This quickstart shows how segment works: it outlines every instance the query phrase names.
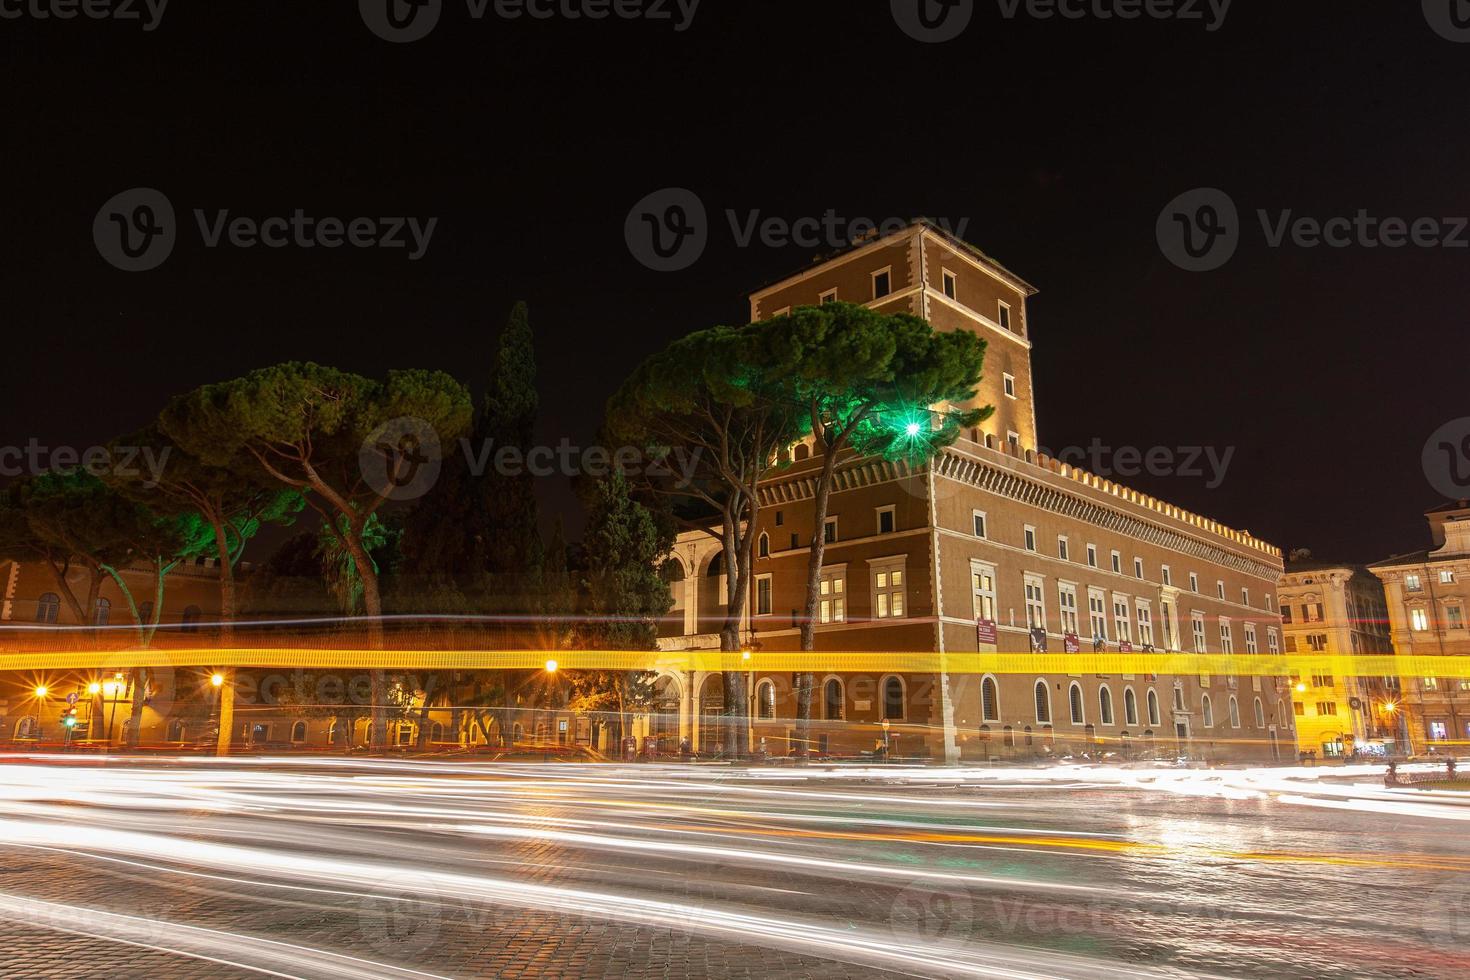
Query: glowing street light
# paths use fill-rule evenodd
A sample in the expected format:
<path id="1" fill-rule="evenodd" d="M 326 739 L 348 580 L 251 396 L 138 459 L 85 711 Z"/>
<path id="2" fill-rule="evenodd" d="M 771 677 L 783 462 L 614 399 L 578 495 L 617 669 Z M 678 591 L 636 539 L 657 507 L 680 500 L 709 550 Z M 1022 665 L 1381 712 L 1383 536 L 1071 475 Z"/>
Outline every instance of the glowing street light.
<path id="1" fill-rule="evenodd" d="M 43 699 L 47 696 L 49 688 L 45 685 L 38 685 L 34 690 L 35 697 Z"/>
<path id="2" fill-rule="evenodd" d="M 216 672 L 210 678 L 210 683 L 213 687 L 218 688 L 222 687 L 225 681 L 224 674 Z"/>
<path id="3" fill-rule="evenodd" d="M 1307 690 L 1307 685 L 1303 682 L 1296 684 L 1296 691 L 1299 693 L 1305 693 Z"/>
<path id="4" fill-rule="evenodd" d="M 102 692 L 102 685 L 98 682 L 94 681 L 89 684 L 87 689 L 89 694 L 94 696 Z"/>
<path id="5" fill-rule="evenodd" d="M 916 422 L 910 422 L 906 427 L 906 433 L 911 438 L 917 437 L 921 430 L 920 424 Z"/>
<path id="6" fill-rule="evenodd" d="M 547 661 L 545 665 L 546 672 L 553 674 L 557 672 L 559 666 L 556 660 L 552 659 Z"/>

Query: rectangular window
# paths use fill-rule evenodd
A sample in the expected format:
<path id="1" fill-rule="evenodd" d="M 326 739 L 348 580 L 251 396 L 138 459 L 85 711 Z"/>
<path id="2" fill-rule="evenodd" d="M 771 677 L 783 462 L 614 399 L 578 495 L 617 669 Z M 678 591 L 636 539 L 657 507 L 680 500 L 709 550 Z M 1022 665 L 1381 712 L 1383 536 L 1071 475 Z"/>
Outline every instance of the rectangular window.
<path id="1" fill-rule="evenodd" d="M 991 566 L 972 564 L 972 581 L 975 615 L 977 620 L 996 621 L 995 574 L 995 569 Z"/>
<path id="2" fill-rule="evenodd" d="M 1337 715 L 1337 706 L 1336 702 L 1317 702 L 1317 714 L 1321 716 Z"/>
<path id="3" fill-rule="evenodd" d="M 1131 630 L 1131 621 L 1127 598 L 1115 596 L 1113 605 L 1114 613 L 1115 635 L 1119 643 L 1131 643 L 1132 639 Z"/>
<path id="4" fill-rule="evenodd" d="M 820 580 L 819 601 L 819 621 L 824 624 L 845 622 L 845 569 L 823 573 Z"/>
<path id="5" fill-rule="evenodd" d="M 881 535 L 894 533 L 895 529 L 895 509 L 893 505 L 877 508 L 876 514 L 877 520 L 877 533 Z"/>
<path id="6" fill-rule="evenodd" d="M 1325 620 L 1324 607 L 1322 603 L 1305 604 L 1303 608 L 1306 622 L 1312 623 L 1321 622 Z"/>
<path id="7" fill-rule="evenodd" d="M 1065 536 L 1058 536 L 1058 557 L 1064 561 L 1069 560 L 1069 539 Z"/>
<path id="8" fill-rule="evenodd" d="M 1274 611 L 1274 597 L 1270 594 L 1265 595 L 1265 606 L 1268 611 Z"/>
<path id="9" fill-rule="evenodd" d="M 1459 606 L 1448 606 L 1446 609 L 1447 628 L 1451 630 L 1460 630 L 1465 628 L 1463 608 Z"/>
<path id="10" fill-rule="evenodd" d="M 775 513 L 775 517 L 774 521 L 776 526 L 784 526 L 784 511 L 778 509 Z"/>
<path id="11" fill-rule="evenodd" d="M 1170 566 L 1164 564 L 1161 568 L 1161 574 L 1162 584 L 1166 586 L 1172 586 L 1172 575 Z"/>
<path id="12" fill-rule="evenodd" d="M 1139 642 L 1146 647 L 1153 647 L 1153 627 L 1151 613 L 1151 608 L 1147 600 L 1137 600 L 1136 618 Z"/>
<path id="13" fill-rule="evenodd" d="M 1438 690 L 1438 677 L 1427 677 L 1422 680 L 1421 690 L 1429 692 Z"/>
<path id="14" fill-rule="evenodd" d="M 1045 630 L 1046 626 L 1043 583 L 1039 577 L 1028 576 L 1025 581 L 1025 595 L 1027 622 L 1028 628 L 1033 630 L 1038 629 Z"/>
<path id="15" fill-rule="evenodd" d="M 873 274 L 872 281 L 873 299 L 883 298 L 891 293 L 891 269 L 885 269 Z"/>
<path id="16" fill-rule="evenodd" d="M 942 270 L 942 288 L 944 295 L 950 299 L 957 299 L 957 279 L 956 275 L 948 270 Z"/>
<path id="17" fill-rule="evenodd" d="M 1221 580 L 1217 580 L 1217 598 L 1224 600 L 1225 598 L 1225 583 Z"/>
<path id="18" fill-rule="evenodd" d="M 1294 636 L 1287 636 L 1285 642 L 1285 651 L 1288 653 L 1298 653 L 1298 637 Z"/>
<path id="19" fill-rule="evenodd" d="M 1059 604 L 1061 623 L 1061 628 L 1064 633 L 1079 634 L 1078 605 L 1077 594 L 1075 585 L 1067 584 L 1059 584 Z"/>
<path id="20" fill-rule="evenodd" d="M 1037 551 L 1036 536 L 1036 529 L 1032 526 L 1028 525 L 1024 527 L 1024 546 L 1026 551 L 1033 552 Z"/>
<path id="21" fill-rule="evenodd" d="M 1013 449 L 1019 449 L 1019 433 L 1012 431 L 1008 431 L 1007 436 L 1008 445 Z"/>
<path id="22" fill-rule="evenodd" d="M 1175 649 L 1173 617 L 1174 617 L 1173 608 L 1170 602 L 1161 600 L 1161 616 L 1160 625 L 1165 650 L 1171 650 Z"/>
<path id="23" fill-rule="evenodd" d="M 1282 621 L 1284 625 L 1289 625 L 1293 624 L 1293 607 L 1290 603 L 1283 602 L 1280 610 Z"/>
<path id="24" fill-rule="evenodd" d="M 1199 588 L 1198 577 L 1196 573 L 1190 573 L 1189 577 L 1190 589 L 1191 593 L 1199 594 Z"/>
<path id="25" fill-rule="evenodd" d="M 1004 329 L 1011 330 L 1011 309 L 1009 305 L 1003 302 L 998 302 L 998 323 Z"/>
<path id="26" fill-rule="evenodd" d="M 1441 741 L 1447 739 L 1447 723 L 1440 721 L 1430 722 L 1430 736 L 1432 740 Z"/>
<path id="27" fill-rule="evenodd" d="M 1013 399 L 1017 397 L 1016 392 L 1015 377 L 1009 374 L 1003 374 L 1003 380 L 1004 394 Z"/>
<path id="28" fill-rule="evenodd" d="M 1089 605 L 1090 627 L 1094 644 L 1105 644 L 1108 636 L 1106 610 L 1106 600 L 1105 595 L 1101 590 L 1089 589 Z"/>
<path id="29" fill-rule="evenodd" d="M 1199 612 L 1193 612 L 1191 618 L 1194 652 L 1198 654 L 1203 654 L 1207 652 L 1206 641 L 1205 618 L 1204 614 Z"/>
<path id="30" fill-rule="evenodd" d="M 796 533 L 792 533 L 790 536 L 790 546 L 793 550 L 800 547 L 800 536 Z"/>
<path id="31" fill-rule="evenodd" d="M 1258 642 L 1256 629 L 1254 624 L 1246 624 L 1244 627 L 1244 635 L 1245 649 L 1247 654 L 1258 654 Z"/>
<path id="32" fill-rule="evenodd" d="M 1219 625 L 1219 631 L 1222 653 L 1229 654 L 1233 654 L 1233 641 L 1232 628 L 1229 621 L 1222 619 Z"/>
<path id="33" fill-rule="evenodd" d="M 1429 626 L 1427 612 L 1424 608 L 1416 608 L 1411 611 L 1411 628 L 1415 631 L 1423 632 L 1428 630 Z"/>
<path id="34" fill-rule="evenodd" d="M 873 585 L 873 606 L 875 619 L 895 618 L 905 617 L 905 574 L 903 560 L 878 564 L 872 566 Z"/>
<path id="35" fill-rule="evenodd" d="M 838 520 L 835 516 L 825 519 L 824 526 L 824 543 L 831 544 L 837 542 L 838 538 Z"/>
<path id="36" fill-rule="evenodd" d="M 768 574 L 756 576 L 756 616 L 767 616 L 772 614 L 772 576 Z"/>
<path id="37" fill-rule="evenodd" d="M 1268 652 L 1272 654 L 1279 654 L 1281 650 L 1279 635 L 1274 628 L 1268 628 L 1267 633 Z"/>
<path id="38" fill-rule="evenodd" d="M 1404 580 L 1404 587 L 1406 591 L 1417 592 L 1422 590 L 1422 581 L 1419 575 L 1415 574 L 1406 574 Z"/>
<path id="39" fill-rule="evenodd" d="M 1241 604 L 1245 606 L 1250 606 L 1250 596 L 1248 588 L 1241 588 Z"/>
<path id="40" fill-rule="evenodd" d="M 1455 580 L 1455 573 L 1450 570 L 1442 570 L 1439 574 L 1439 580 L 1441 584 L 1454 584 Z"/>
<path id="41" fill-rule="evenodd" d="M 1098 568 L 1098 553 L 1095 545 L 1089 544 L 1087 547 L 1087 564 L 1089 567 Z"/>
<path id="42" fill-rule="evenodd" d="M 1135 578 L 1142 580 L 1144 577 L 1144 564 L 1142 558 L 1134 558 L 1134 572 Z"/>
<path id="43" fill-rule="evenodd" d="M 1121 553 L 1115 550 L 1111 552 L 1111 566 L 1114 573 L 1121 574 Z"/>
<path id="44" fill-rule="evenodd" d="M 978 538 L 987 538 L 987 516 L 984 512 L 974 511 L 973 516 L 974 535 Z"/>
<path id="45" fill-rule="evenodd" d="M 834 288 L 824 292 L 819 295 L 819 303 L 824 304 L 836 302 L 838 295 L 838 290 Z"/>

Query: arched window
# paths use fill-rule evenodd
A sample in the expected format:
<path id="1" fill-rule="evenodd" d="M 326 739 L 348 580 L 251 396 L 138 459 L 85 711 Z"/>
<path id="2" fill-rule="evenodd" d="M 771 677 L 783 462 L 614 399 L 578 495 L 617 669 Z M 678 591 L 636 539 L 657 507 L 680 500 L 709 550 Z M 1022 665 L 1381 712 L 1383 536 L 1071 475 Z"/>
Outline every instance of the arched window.
<path id="1" fill-rule="evenodd" d="M 1135 692 L 1131 687 L 1125 689 L 1124 701 L 1125 711 L 1125 724 L 1131 726 L 1135 726 L 1139 724 L 1138 709 Z"/>
<path id="2" fill-rule="evenodd" d="M 1229 707 L 1230 723 L 1232 728 L 1240 728 L 1240 719 L 1238 701 L 1235 696 L 1231 696 L 1229 702 Z"/>
<path id="3" fill-rule="evenodd" d="M 1069 701 L 1071 721 L 1072 725 L 1081 725 L 1085 723 L 1083 693 L 1080 684 L 1074 683 L 1069 688 Z"/>
<path id="4" fill-rule="evenodd" d="M 999 721 L 1000 717 L 998 699 L 998 686 L 994 677 L 986 676 L 982 681 L 982 715 L 984 721 Z"/>
<path id="5" fill-rule="evenodd" d="M 1150 725 L 1157 726 L 1161 724 L 1160 703 L 1155 689 L 1149 689 L 1147 693 L 1148 721 Z"/>
<path id="6" fill-rule="evenodd" d="M 44 624 L 54 624 L 58 621 L 60 606 L 59 596 L 53 592 L 47 592 L 40 596 L 37 603 L 36 622 Z"/>
<path id="7" fill-rule="evenodd" d="M 93 625 L 98 626 L 104 626 L 108 625 L 110 619 L 111 601 L 104 597 L 99 597 L 94 604 Z"/>
<path id="8" fill-rule="evenodd" d="M 825 682 L 823 699 L 824 705 L 824 717 L 828 720 L 841 720 L 844 715 L 844 693 L 841 681 L 836 678 L 830 678 Z"/>
<path id="9" fill-rule="evenodd" d="M 1115 724 L 1113 702 L 1110 689 L 1105 685 L 1099 689 L 1099 715 L 1101 725 L 1110 726 Z"/>
<path id="10" fill-rule="evenodd" d="M 762 680 L 757 687 L 757 713 L 758 719 L 775 719 L 775 684 L 770 680 Z"/>
<path id="11" fill-rule="evenodd" d="M 39 728 L 36 716 L 26 716 L 21 718 L 17 724 L 13 737 L 16 739 L 26 739 L 37 738 L 39 734 Z"/>
<path id="12" fill-rule="evenodd" d="M 1025 726 L 1024 730 L 1025 740 L 1025 745 L 1029 747 L 1034 745 L 1033 731 L 1031 726 Z"/>
<path id="13" fill-rule="evenodd" d="M 298 721 L 293 724 L 291 731 L 291 742 L 295 744 L 300 744 L 305 742 L 307 737 L 307 724 L 303 721 Z"/>
<path id="14" fill-rule="evenodd" d="M 432 722 L 430 729 L 430 741 L 434 743 L 441 743 L 445 741 L 445 729 L 442 723 L 438 722 Z"/>
<path id="15" fill-rule="evenodd" d="M 723 574 L 723 551 L 715 555 L 711 560 L 707 569 L 706 576 L 712 578 L 717 578 Z"/>
<path id="16" fill-rule="evenodd" d="M 1254 703 L 1255 724 L 1257 728 L 1265 728 L 1265 715 L 1262 698 L 1256 697 Z"/>
<path id="17" fill-rule="evenodd" d="M 1015 738 L 1013 726 L 1008 725 L 1003 727 L 1003 743 L 1005 747 L 1014 747 L 1015 743 Z"/>
<path id="18" fill-rule="evenodd" d="M 759 558 L 766 558 L 770 557 L 770 539 L 767 533 L 763 531 L 760 535 L 758 541 L 757 553 Z"/>
<path id="19" fill-rule="evenodd" d="M 1051 720 L 1050 699 L 1048 684 L 1042 680 L 1037 680 L 1034 687 L 1034 694 L 1036 719 L 1039 724 L 1050 724 Z"/>
<path id="20" fill-rule="evenodd" d="M 793 455 L 794 461 L 802 461 L 810 458 L 810 448 L 802 442 L 794 447 Z"/>
<path id="21" fill-rule="evenodd" d="M 182 618 L 182 630 L 185 632 L 192 632 L 197 631 L 203 614 L 201 609 L 196 605 L 190 605 L 183 611 Z"/>
<path id="22" fill-rule="evenodd" d="M 896 676 L 890 676 L 884 681 L 883 690 L 883 718 L 889 720 L 902 720 L 905 716 L 905 688 L 902 679 Z"/>
<path id="23" fill-rule="evenodd" d="M 1211 697 L 1206 693 L 1202 698 L 1202 713 L 1204 726 L 1208 728 L 1214 726 L 1213 706 Z"/>

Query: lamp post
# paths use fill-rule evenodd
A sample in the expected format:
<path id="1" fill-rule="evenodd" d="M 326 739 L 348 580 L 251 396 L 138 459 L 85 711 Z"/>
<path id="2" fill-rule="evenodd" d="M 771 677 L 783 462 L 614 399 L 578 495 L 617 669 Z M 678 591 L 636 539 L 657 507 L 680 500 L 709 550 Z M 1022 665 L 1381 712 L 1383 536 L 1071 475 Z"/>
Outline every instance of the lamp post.
<path id="1" fill-rule="evenodd" d="M 40 743 L 43 730 L 43 720 L 45 713 L 48 692 L 48 688 L 44 683 L 36 686 L 33 692 L 35 698 L 38 703 L 36 714 L 36 725 L 35 730 L 37 743 Z"/>
<path id="2" fill-rule="evenodd" d="M 109 714 L 107 730 L 107 743 L 110 752 L 112 745 L 113 734 L 117 705 L 121 699 L 120 694 L 126 692 L 126 684 L 121 673 L 117 673 L 112 679 L 102 683 L 101 688 L 106 702 L 110 702 L 111 706 Z"/>
<path id="3" fill-rule="evenodd" d="M 884 758 L 885 762 L 889 761 L 890 749 L 890 730 L 891 724 L 889 719 L 885 717 L 881 721 L 881 727 L 883 736 Z"/>

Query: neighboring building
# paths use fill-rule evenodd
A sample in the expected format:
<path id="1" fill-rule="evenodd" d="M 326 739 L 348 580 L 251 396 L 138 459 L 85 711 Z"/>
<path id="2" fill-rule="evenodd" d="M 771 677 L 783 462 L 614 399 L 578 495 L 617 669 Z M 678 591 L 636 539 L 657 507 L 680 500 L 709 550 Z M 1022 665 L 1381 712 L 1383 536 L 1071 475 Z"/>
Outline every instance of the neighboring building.
<path id="1" fill-rule="evenodd" d="M 1428 511 L 1433 548 L 1389 558 L 1370 566 L 1385 586 L 1393 643 L 1399 656 L 1470 656 L 1470 633 L 1465 624 L 1470 608 L 1470 501 L 1460 500 Z M 1414 754 L 1445 750 L 1470 742 L 1470 679 L 1407 676 L 1402 679 L 1402 710 Z"/>
<path id="2" fill-rule="evenodd" d="M 1293 552 L 1277 590 L 1286 654 L 1384 655 L 1393 653 L 1383 584 L 1362 565 L 1315 561 L 1309 552 Z M 1405 744 L 1402 715 L 1396 708 L 1400 698 L 1398 677 L 1344 677 L 1325 672 L 1292 676 L 1298 751 L 1332 759 L 1355 753 L 1392 754 Z"/>
<path id="3" fill-rule="evenodd" d="M 1038 454 L 1031 368 L 1032 336 L 1025 302 L 1036 290 L 983 253 L 926 222 L 870 240 L 751 295 L 752 320 L 835 299 L 924 317 L 941 330 L 974 330 L 989 342 L 979 402 L 997 408 L 993 416 L 925 467 L 852 457 L 840 461 L 829 512 L 818 643 L 830 666 L 817 674 L 814 707 L 816 747 L 845 752 L 875 748 L 886 720 L 898 753 L 950 760 L 1104 754 L 1270 760 L 1294 753 L 1293 719 L 1285 678 L 1121 675 L 980 676 L 905 669 L 905 653 L 1064 651 L 1069 648 L 1113 650 L 1275 654 L 1283 651 L 1275 592 L 1283 568 L 1280 551 L 1250 535 Z M 809 442 L 793 448 L 793 463 L 762 485 L 758 554 L 747 627 L 758 652 L 796 649 L 811 536 L 811 479 L 822 463 Z M 676 546 L 676 618 L 665 648 L 714 647 L 721 600 L 719 546 L 706 535 L 688 534 Z M 773 754 L 785 754 L 796 726 L 792 674 L 755 670 L 751 685 L 755 739 Z M 694 705 L 703 717 L 718 708 L 718 673 L 666 677 L 667 703 L 681 705 L 679 733 L 708 748 L 709 726 L 690 724 Z M 891 653 L 888 670 L 854 670 L 849 653 Z"/>

